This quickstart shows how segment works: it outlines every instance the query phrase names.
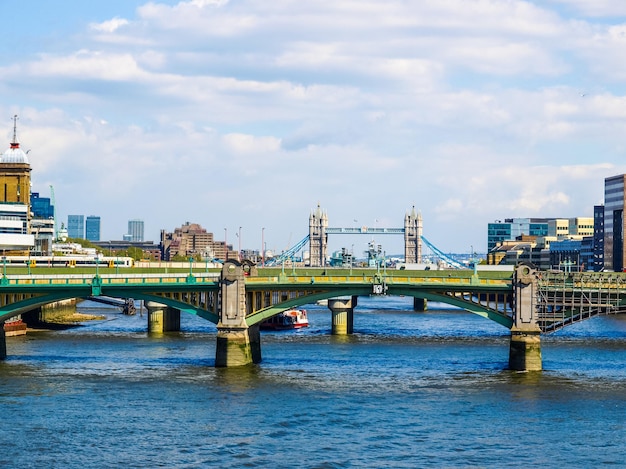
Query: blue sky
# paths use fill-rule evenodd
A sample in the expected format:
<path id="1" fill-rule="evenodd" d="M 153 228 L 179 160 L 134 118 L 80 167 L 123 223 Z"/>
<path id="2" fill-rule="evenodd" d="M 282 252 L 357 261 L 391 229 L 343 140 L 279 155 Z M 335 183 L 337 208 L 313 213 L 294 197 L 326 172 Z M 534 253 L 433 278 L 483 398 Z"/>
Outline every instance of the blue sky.
<path id="1" fill-rule="evenodd" d="M 129 219 L 144 219 L 147 238 L 157 242 L 161 228 L 170 231 L 187 221 L 197 222 L 222 240 L 225 227 L 231 244 L 241 226 L 243 248 L 260 248 L 263 227 L 268 249 L 280 251 L 308 234 L 308 216 L 318 204 L 328 213 L 330 226 L 401 227 L 405 213 L 415 206 L 423 215 L 425 236 L 443 251 L 466 252 L 486 249 L 487 223 L 509 217 L 559 217 L 592 216 L 594 204 L 603 203 L 603 178 L 626 172 L 626 3 L 615 0 L 424 0 L 418 1 L 320 0 L 315 2 L 242 0 L 142 1 L 27 1 L 0 1 L 4 35 L 0 50 L 0 116 L 4 115 L 5 146 L 9 148 L 13 114 L 19 115 L 18 136 L 24 150 L 30 149 L 33 189 L 46 196 L 54 185 L 59 221 L 65 221 L 68 214 L 101 215 L 103 239 L 121 239 Z M 356 252 L 366 249 L 368 238 L 330 238 L 331 249 L 354 246 Z M 402 239 L 375 239 L 388 252 L 401 252 Z"/>

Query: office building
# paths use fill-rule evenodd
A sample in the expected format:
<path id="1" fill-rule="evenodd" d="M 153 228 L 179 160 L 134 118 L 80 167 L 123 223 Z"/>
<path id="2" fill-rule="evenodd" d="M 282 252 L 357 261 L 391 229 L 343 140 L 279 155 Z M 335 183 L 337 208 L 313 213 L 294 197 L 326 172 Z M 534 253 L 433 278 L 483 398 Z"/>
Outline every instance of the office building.
<path id="1" fill-rule="evenodd" d="M 499 244 L 504 241 L 515 240 L 523 235 L 540 237 L 548 235 L 548 223 L 549 219 L 539 218 L 510 218 L 503 221 L 498 221 L 488 224 L 488 239 L 487 246 L 489 252 Z"/>
<path id="2" fill-rule="evenodd" d="M 100 241 L 100 222 L 101 220 L 99 216 L 95 216 L 91 215 L 86 217 L 85 228 L 85 239 L 89 241 Z"/>
<path id="3" fill-rule="evenodd" d="M 233 253 L 230 245 L 226 245 L 226 241 L 215 241 L 213 233 L 208 232 L 198 224 L 186 222 L 188 223 L 174 230 L 174 232 L 167 232 L 161 229 L 161 239 L 160 246 L 162 259 L 169 261 L 175 258 L 187 258 L 191 256 L 209 260 L 218 259 L 229 259 L 238 258 L 238 253 Z"/>
<path id="4" fill-rule="evenodd" d="M 30 222 L 30 230 L 34 238 L 35 245 L 32 251 L 32 255 L 51 255 L 55 232 L 55 218 L 54 207 L 51 202 L 51 198 L 44 197 L 40 197 L 39 193 L 33 192 L 30 196 L 32 218 Z"/>
<path id="5" fill-rule="evenodd" d="M 31 209 L 33 218 L 46 219 L 54 219 L 54 207 L 51 202 L 51 199 L 46 197 L 40 197 L 39 193 L 33 192 L 30 196 Z"/>
<path id="6" fill-rule="evenodd" d="M 143 220 L 134 219 L 128 221 L 128 229 L 129 241 L 134 242 L 144 242 L 144 224 Z"/>
<path id="7" fill-rule="evenodd" d="M 604 266 L 605 270 L 619 272 L 623 271 L 626 264 L 626 253 L 624 249 L 624 209 L 626 198 L 625 190 L 626 174 L 610 177 L 605 179 L 604 212 Z"/>
<path id="8" fill-rule="evenodd" d="M 68 237 L 74 239 L 85 239 L 85 219 L 84 215 L 68 215 L 67 229 L 68 233 Z"/>
<path id="9" fill-rule="evenodd" d="M 594 223 L 593 246 L 593 270 L 597 272 L 604 270 L 604 205 L 598 205 L 594 207 Z"/>

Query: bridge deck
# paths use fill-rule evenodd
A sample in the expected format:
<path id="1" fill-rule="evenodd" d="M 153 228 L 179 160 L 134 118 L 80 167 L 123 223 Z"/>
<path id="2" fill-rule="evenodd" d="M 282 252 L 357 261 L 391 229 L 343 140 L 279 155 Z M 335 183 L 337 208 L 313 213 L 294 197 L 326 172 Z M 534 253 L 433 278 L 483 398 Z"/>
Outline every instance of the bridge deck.
<path id="1" fill-rule="evenodd" d="M 245 277 L 247 301 L 246 321 L 252 325 L 285 309 L 336 296 L 381 294 L 413 296 L 447 303 L 487 317 L 510 328 L 513 315 L 513 273 L 500 271 L 445 270 L 420 271 L 373 269 L 311 268 L 258 268 L 252 276 Z M 97 275 L 86 273 L 78 274 L 69 268 L 49 275 L 40 273 L 32 274 L 6 275 L 0 278 L 0 321 L 38 305 L 66 298 L 103 295 L 159 301 L 217 322 L 218 318 L 220 279 L 220 271 L 186 272 L 138 272 L 134 269 L 117 273 Z M 542 331 L 549 332 L 594 315 L 626 312 L 626 273 L 587 273 L 539 272 L 533 273 L 536 284 L 536 308 L 538 324 Z"/>

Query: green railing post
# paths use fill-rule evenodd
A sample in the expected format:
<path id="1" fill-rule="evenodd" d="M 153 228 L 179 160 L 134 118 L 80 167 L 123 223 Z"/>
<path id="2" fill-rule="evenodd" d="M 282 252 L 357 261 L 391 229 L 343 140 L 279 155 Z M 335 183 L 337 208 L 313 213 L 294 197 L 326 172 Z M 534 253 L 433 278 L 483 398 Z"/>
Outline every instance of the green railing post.
<path id="1" fill-rule="evenodd" d="M 6 256 L 4 256 L 2 257 L 3 263 L 3 273 L 2 284 L 8 284 L 8 280 L 6 274 L 6 264 L 7 260 Z"/>
<path id="2" fill-rule="evenodd" d="M 189 274 L 187 278 L 187 282 L 190 283 L 195 283 L 195 279 L 193 275 L 193 260 L 194 260 L 192 256 L 190 256 L 189 259 Z"/>

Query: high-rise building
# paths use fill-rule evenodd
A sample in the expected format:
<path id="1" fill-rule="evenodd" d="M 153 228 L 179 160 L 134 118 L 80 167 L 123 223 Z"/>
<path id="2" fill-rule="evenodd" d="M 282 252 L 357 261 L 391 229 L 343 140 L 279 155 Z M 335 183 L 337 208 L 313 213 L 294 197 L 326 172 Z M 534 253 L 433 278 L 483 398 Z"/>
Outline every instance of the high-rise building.
<path id="1" fill-rule="evenodd" d="M 85 239 L 85 219 L 84 215 L 68 215 L 68 221 L 67 226 L 68 234 L 68 238 Z"/>
<path id="2" fill-rule="evenodd" d="M 619 272 L 623 271 L 626 264 L 626 252 L 624 248 L 624 233 L 625 229 L 624 208 L 626 204 L 626 194 L 625 190 L 626 178 L 626 174 L 610 177 L 605 179 L 604 212 L 604 266 L 605 270 Z"/>
<path id="3" fill-rule="evenodd" d="M 38 192 L 33 192 L 30 196 L 32 218 L 30 222 L 30 230 L 34 237 L 35 244 L 32 253 L 36 255 L 52 255 L 52 244 L 54 240 L 55 228 L 55 219 L 54 206 L 51 202 L 51 198 L 44 197 L 40 197 Z"/>
<path id="4" fill-rule="evenodd" d="M 128 221 L 128 229 L 129 241 L 134 242 L 144 242 L 144 224 L 143 220 L 134 219 Z"/>
<path id="5" fill-rule="evenodd" d="M 86 217 L 85 228 L 85 239 L 89 241 L 100 241 L 100 222 L 101 220 L 99 216 L 95 216 L 91 215 Z"/>
<path id="6" fill-rule="evenodd" d="M 31 210 L 34 218 L 45 219 L 54 219 L 54 207 L 51 203 L 51 199 L 46 197 L 40 197 L 39 193 L 35 192 L 30 194 Z"/>
<path id="7" fill-rule="evenodd" d="M 593 247 L 593 270 L 597 272 L 604 270 L 604 205 L 596 205 L 594 208 L 594 224 Z"/>

